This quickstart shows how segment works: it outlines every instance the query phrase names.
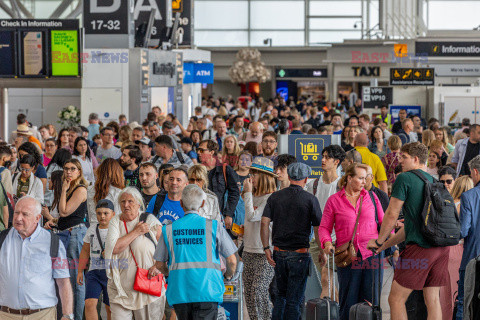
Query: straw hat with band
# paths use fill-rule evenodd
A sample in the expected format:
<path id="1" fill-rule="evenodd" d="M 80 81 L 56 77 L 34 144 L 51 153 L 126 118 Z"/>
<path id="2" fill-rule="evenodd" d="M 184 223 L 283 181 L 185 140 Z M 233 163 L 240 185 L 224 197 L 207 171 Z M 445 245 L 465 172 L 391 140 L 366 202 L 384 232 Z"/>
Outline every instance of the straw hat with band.
<path id="1" fill-rule="evenodd" d="M 18 125 L 17 128 L 17 130 L 15 131 L 17 135 L 21 134 L 22 135 L 27 135 L 29 136 L 33 134 L 29 131 L 29 130 L 28 126 L 24 125 Z"/>
<path id="2" fill-rule="evenodd" d="M 272 175 L 273 177 L 278 178 L 278 177 L 279 176 L 274 173 L 274 165 L 273 161 L 267 158 L 263 157 L 255 157 L 252 162 L 251 166 L 248 167 L 248 168 L 268 174 Z"/>

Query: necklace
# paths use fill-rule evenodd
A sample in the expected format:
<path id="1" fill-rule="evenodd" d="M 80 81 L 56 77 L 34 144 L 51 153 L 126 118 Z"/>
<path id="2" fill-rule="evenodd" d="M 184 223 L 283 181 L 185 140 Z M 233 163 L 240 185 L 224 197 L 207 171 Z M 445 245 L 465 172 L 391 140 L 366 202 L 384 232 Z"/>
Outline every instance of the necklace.
<path id="1" fill-rule="evenodd" d="M 360 195 L 360 192 L 357 193 L 359 194 L 354 194 L 352 195 L 348 194 L 345 190 L 345 194 L 350 197 L 356 197 Z"/>

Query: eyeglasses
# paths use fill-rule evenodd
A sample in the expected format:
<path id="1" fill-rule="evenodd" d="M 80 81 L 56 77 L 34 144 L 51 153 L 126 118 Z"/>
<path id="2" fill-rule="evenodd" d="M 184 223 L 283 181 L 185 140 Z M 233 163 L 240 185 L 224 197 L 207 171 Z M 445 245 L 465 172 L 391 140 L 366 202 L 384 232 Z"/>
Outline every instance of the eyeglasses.
<path id="1" fill-rule="evenodd" d="M 444 180 L 438 180 L 443 184 L 451 184 L 453 183 L 453 179 L 448 179 Z"/>
<path id="2" fill-rule="evenodd" d="M 189 178 L 189 181 L 190 183 L 201 182 L 203 181 L 203 179 L 197 178 Z"/>
<path id="3" fill-rule="evenodd" d="M 27 168 L 29 169 L 25 168 L 20 168 L 20 171 L 23 172 L 28 172 L 32 170 L 32 168 Z"/>
<path id="4" fill-rule="evenodd" d="M 73 172 L 77 170 L 77 168 L 75 167 L 64 167 L 64 171 L 67 172 Z"/>
<path id="5" fill-rule="evenodd" d="M 264 140 L 261 142 L 268 144 L 274 144 L 277 142 L 274 140 Z"/>

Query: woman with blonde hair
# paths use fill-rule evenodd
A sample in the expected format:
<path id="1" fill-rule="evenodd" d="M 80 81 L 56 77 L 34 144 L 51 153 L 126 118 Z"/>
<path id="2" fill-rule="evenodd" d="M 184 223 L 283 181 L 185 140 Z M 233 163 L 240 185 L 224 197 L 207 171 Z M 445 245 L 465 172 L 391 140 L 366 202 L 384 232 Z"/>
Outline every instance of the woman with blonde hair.
<path id="1" fill-rule="evenodd" d="M 454 296 L 458 289 L 459 273 L 458 271 L 460 267 L 463 253 L 463 240 L 461 240 L 459 244 L 449 247 L 450 251 L 449 255 L 448 268 L 449 280 L 446 286 L 441 287 L 440 292 L 440 303 L 441 301 L 443 319 L 452 319 L 455 300 Z M 473 180 L 468 176 L 461 176 L 455 180 L 454 184 L 450 192 L 454 201 L 458 214 L 460 214 L 460 199 L 462 194 L 474 187 Z"/>
<path id="2" fill-rule="evenodd" d="M 245 179 L 244 184 L 245 218 L 244 227 L 244 249 L 242 257 L 244 264 L 243 278 L 245 291 L 245 299 L 249 317 L 253 320 L 262 319 L 270 319 L 272 315 L 272 308 L 269 296 L 269 287 L 274 275 L 274 269 L 267 261 L 260 236 L 261 221 L 264 209 L 271 194 L 276 191 L 275 177 L 279 177 L 274 172 L 274 164 L 272 160 L 264 157 L 256 157 L 250 167 L 251 178 Z"/>
<path id="3" fill-rule="evenodd" d="M 88 202 L 88 217 L 90 224 L 97 223 L 96 212 L 96 206 L 98 201 L 104 199 L 111 200 L 115 206 L 115 213 L 120 214 L 120 208 L 118 204 L 118 196 L 120 192 L 125 186 L 123 170 L 117 160 L 110 158 L 106 158 L 96 170 L 96 179 L 95 184 L 90 186 L 88 189 L 87 204 Z"/>
<path id="4" fill-rule="evenodd" d="M 134 143 L 131 140 L 132 133 L 132 129 L 127 125 L 123 126 L 119 129 L 119 138 L 116 144 L 116 146 L 121 147 L 119 148 L 125 147 Z"/>
<path id="5" fill-rule="evenodd" d="M 188 179 L 190 184 L 195 184 L 201 188 L 205 193 L 207 197 L 205 203 L 199 210 L 199 215 L 206 218 L 222 222 L 222 216 L 219 207 L 218 198 L 213 192 L 208 189 L 208 172 L 205 166 L 200 164 L 196 164 L 188 169 Z"/>
<path id="6" fill-rule="evenodd" d="M 448 132 L 447 132 L 446 128 L 443 127 L 436 129 L 434 132 L 436 140 L 439 140 L 443 142 L 444 147 L 446 150 L 448 154 L 449 154 L 454 151 L 454 149 L 455 147 L 451 144 L 448 142 L 450 141 Z"/>
<path id="7" fill-rule="evenodd" d="M 235 168 L 238 164 L 238 158 L 241 150 L 238 141 L 236 137 L 232 135 L 228 135 L 225 139 L 224 142 L 224 146 L 225 146 L 222 151 L 222 163 L 225 163 L 229 165 L 233 168 Z"/>
<path id="8" fill-rule="evenodd" d="M 218 111 L 218 115 L 219 115 L 223 118 L 227 117 L 228 115 L 228 113 L 225 107 L 223 106 L 221 106 Z"/>
<path id="9" fill-rule="evenodd" d="M 375 305 L 379 303 L 380 294 L 377 289 L 379 284 L 374 284 L 375 292 L 372 297 L 372 282 L 376 283 L 382 270 L 372 262 L 377 260 L 367 247 L 368 241 L 378 236 L 379 225 L 383 222 L 384 212 L 380 202 L 375 193 L 370 194 L 365 188 L 368 170 L 368 166 L 364 164 L 354 163 L 347 168 L 344 176 L 340 179 L 339 186 L 341 190 L 329 197 L 325 205 L 318 233 L 320 241 L 325 253 L 331 255 L 335 254 L 335 261 L 338 271 L 340 315 L 340 320 L 348 320 L 349 311 L 351 306 L 359 302 L 368 301 Z M 345 247 L 352 240 L 356 255 L 354 265 L 348 254 L 342 261 L 337 256 L 341 256 L 349 249 Z M 335 230 L 336 238 L 336 248 L 334 248 L 331 236 L 333 230 Z M 371 275 L 373 267 L 375 275 Z M 378 217 L 378 226 L 375 222 Z"/>
<path id="10" fill-rule="evenodd" d="M 433 131 L 429 129 L 427 129 L 423 131 L 422 136 L 422 143 L 428 148 L 430 148 L 431 143 L 435 140 L 435 135 Z"/>

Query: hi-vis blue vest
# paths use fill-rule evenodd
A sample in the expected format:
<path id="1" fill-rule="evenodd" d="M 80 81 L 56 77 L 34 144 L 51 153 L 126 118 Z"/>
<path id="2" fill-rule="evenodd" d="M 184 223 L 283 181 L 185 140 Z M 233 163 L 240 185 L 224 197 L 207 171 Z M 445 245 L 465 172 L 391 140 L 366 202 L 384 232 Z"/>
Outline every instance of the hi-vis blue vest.
<path id="1" fill-rule="evenodd" d="M 167 299 L 170 305 L 185 303 L 210 302 L 222 302 L 225 289 L 221 269 L 219 254 L 216 248 L 217 221 L 204 218 L 194 213 L 190 213 L 168 225 L 162 227 L 163 235 L 169 254 L 169 262 L 168 260 L 169 274 L 167 292 Z"/>

